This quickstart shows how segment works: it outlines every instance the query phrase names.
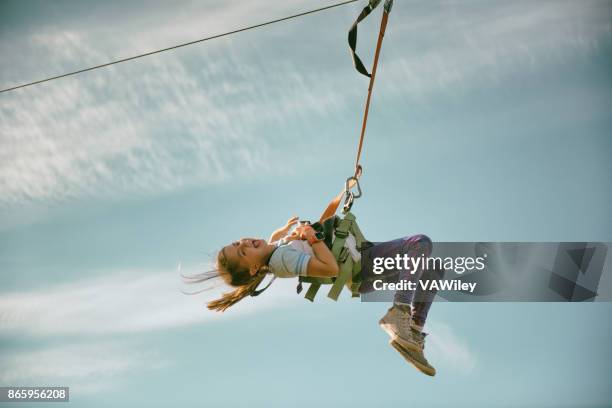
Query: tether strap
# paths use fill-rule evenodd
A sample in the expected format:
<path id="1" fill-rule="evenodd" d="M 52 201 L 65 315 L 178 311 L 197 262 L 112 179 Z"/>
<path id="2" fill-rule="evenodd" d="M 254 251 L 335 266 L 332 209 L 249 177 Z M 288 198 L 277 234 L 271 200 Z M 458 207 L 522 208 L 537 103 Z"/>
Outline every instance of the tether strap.
<path id="1" fill-rule="evenodd" d="M 372 74 L 368 73 L 360 59 L 355 53 L 357 37 L 357 24 L 370 14 L 373 9 L 377 7 L 381 0 L 370 0 L 368 5 L 364 8 L 351 27 L 349 31 L 348 40 L 355 67 L 359 72 L 369 77 L 370 81 L 369 86 L 362 126 L 355 163 L 355 171 L 354 178 L 359 179 L 363 170 L 360 164 L 360 159 L 362 151 L 371 97 L 375 79 L 380 52 L 390 12 L 393 4 L 393 0 L 385 0 L 384 9 L 373 63 Z M 344 194 L 347 189 L 343 189 L 338 195 L 331 200 L 321 216 L 319 221 L 321 222 L 335 214 Z M 351 181 L 348 187 L 352 188 L 356 181 Z"/>
<path id="2" fill-rule="evenodd" d="M 362 126 L 356 158 L 355 167 L 358 168 L 362 151 L 370 104 L 377 68 L 380 52 L 387 24 L 389 14 L 392 8 L 393 0 L 386 0 L 385 3 L 380 28 L 374 59 L 372 71 L 372 75 L 368 75 L 370 79 L 365 109 L 363 119 Z M 354 26 L 355 32 L 355 42 L 356 40 L 356 24 L 359 20 L 359 16 Z M 374 8 L 378 4 L 380 0 L 374 2 Z M 349 47 L 350 45 L 351 35 L 349 31 Z M 370 4 L 367 8 L 372 6 L 372 0 L 371 0 Z M 356 64 L 357 70 L 362 73 L 359 69 Z M 354 58 L 358 59 L 355 54 Z M 365 10 L 361 12 L 363 14 Z"/>

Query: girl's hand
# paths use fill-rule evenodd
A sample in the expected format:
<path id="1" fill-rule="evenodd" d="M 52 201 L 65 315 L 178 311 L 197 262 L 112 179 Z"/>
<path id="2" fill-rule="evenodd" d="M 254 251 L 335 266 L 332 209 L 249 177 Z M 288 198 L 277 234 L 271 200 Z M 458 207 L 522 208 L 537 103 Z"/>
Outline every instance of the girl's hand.
<path id="1" fill-rule="evenodd" d="M 286 222 L 285 226 L 279 229 L 279 231 L 282 231 L 282 233 L 287 234 L 290 229 L 298 222 L 299 218 L 300 217 L 294 216 L 293 216 Z"/>
<path id="2" fill-rule="evenodd" d="M 307 225 L 298 225 L 292 232 L 290 235 L 288 235 L 284 238 L 287 242 L 295 240 L 302 240 L 306 239 L 304 235 L 305 230 L 310 226 Z"/>
<path id="3" fill-rule="evenodd" d="M 297 223 L 299 218 L 296 216 L 290 218 L 284 226 L 278 229 L 272 233 L 268 241 L 270 242 L 274 242 L 281 239 L 286 236 L 290 229 Z"/>
<path id="4" fill-rule="evenodd" d="M 296 227 L 291 236 L 293 236 L 297 237 L 293 239 L 297 239 L 306 240 L 311 235 L 315 233 L 311 225 L 305 224 L 304 225 L 300 225 Z"/>

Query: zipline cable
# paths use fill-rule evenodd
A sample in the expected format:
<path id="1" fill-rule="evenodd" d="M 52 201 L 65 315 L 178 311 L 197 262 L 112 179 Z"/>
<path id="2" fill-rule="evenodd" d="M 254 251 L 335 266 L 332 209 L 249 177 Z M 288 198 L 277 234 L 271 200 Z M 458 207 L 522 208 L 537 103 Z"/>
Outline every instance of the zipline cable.
<path id="1" fill-rule="evenodd" d="M 272 24 L 300 17 L 337 7 L 358 1 L 359 0 L 349 0 L 316 9 L 281 18 L 250 26 L 196 40 L 157 50 L 130 57 L 75 71 L 52 77 L 23 84 L 0 90 L 0 93 L 7 92 L 50 81 L 78 74 L 109 66 L 152 55 L 203 42 L 261 27 Z"/>

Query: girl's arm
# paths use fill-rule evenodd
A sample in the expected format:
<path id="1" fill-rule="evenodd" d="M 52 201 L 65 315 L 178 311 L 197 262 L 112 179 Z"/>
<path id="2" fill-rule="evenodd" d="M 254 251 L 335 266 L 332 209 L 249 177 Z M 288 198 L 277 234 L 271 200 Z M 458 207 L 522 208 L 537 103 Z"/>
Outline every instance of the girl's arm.
<path id="1" fill-rule="evenodd" d="M 282 238 L 286 236 L 291 227 L 296 224 L 298 220 L 298 216 L 295 216 L 290 218 L 284 226 L 274 231 L 271 235 L 268 241 L 270 243 L 277 241 Z"/>
<path id="2" fill-rule="evenodd" d="M 338 265 L 330 249 L 325 244 L 323 241 L 315 241 L 314 236 L 315 232 L 312 227 L 307 226 L 302 229 L 298 226 L 298 232 L 302 239 L 308 240 L 311 244 L 314 254 L 310 259 L 307 266 L 307 276 L 320 277 L 334 277 L 338 275 L 339 269 Z"/>
<path id="3" fill-rule="evenodd" d="M 307 267 L 307 276 L 320 277 L 336 277 L 339 272 L 339 267 L 332 253 L 322 240 L 311 245 L 314 253 L 314 256 L 310 258 Z"/>

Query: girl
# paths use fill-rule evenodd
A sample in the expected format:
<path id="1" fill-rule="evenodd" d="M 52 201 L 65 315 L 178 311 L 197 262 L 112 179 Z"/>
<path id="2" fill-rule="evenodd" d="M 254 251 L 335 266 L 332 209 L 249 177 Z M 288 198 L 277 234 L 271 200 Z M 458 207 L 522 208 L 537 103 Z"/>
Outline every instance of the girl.
<path id="1" fill-rule="evenodd" d="M 257 288 L 267 274 L 271 274 L 275 277 L 286 278 L 301 276 L 322 277 L 337 277 L 339 268 L 332 253 L 322 240 L 320 235 L 308 224 L 299 224 L 290 234 L 289 232 L 298 222 L 298 217 L 291 217 L 284 226 L 273 232 L 268 241 L 252 238 L 243 238 L 224 247 L 217 254 L 215 276 L 220 276 L 227 284 L 236 288 L 231 292 L 223 294 L 221 298 L 208 303 L 208 308 L 222 312 L 247 296 L 257 296 L 260 292 Z M 426 335 L 423 331 L 428 311 L 435 296 L 435 291 L 425 291 L 418 289 L 414 291 L 396 291 L 393 305 L 378 323 L 391 337 L 390 344 L 421 372 L 431 376 L 435 375 L 435 369 L 428 362 L 423 353 Z M 398 254 L 412 257 L 429 256 L 432 249 L 432 241 L 426 235 L 415 235 L 371 246 L 360 253 L 354 248 L 348 248 L 352 256 L 367 256 L 370 260 L 376 257 L 392 257 Z M 400 270 L 397 278 L 417 283 L 419 279 L 440 279 L 444 271 Z M 370 277 L 364 276 L 360 291 L 364 293 L 373 290 L 368 283 Z M 202 282 L 214 276 L 204 274 L 189 278 L 192 283 Z M 348 238 L 346 243 L 355 242 Z M 375 277 L 380 280 L 381 275 Z"/>

